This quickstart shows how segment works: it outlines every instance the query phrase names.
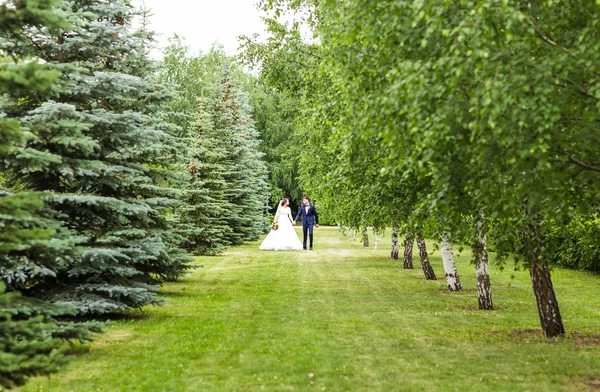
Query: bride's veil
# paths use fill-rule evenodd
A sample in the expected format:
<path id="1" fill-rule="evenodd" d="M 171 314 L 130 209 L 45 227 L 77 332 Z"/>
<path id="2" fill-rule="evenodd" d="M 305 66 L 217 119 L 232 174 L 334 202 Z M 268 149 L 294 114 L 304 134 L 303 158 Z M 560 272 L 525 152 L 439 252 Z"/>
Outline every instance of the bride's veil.
<path id="1" fill-rule="evenodd" d="M 283 199 L 278 202 L 278 204 L 277 208 L 274 218 L 274 222 L 278 220 L 279 214 L 280 209 L 283 201 Z"/>

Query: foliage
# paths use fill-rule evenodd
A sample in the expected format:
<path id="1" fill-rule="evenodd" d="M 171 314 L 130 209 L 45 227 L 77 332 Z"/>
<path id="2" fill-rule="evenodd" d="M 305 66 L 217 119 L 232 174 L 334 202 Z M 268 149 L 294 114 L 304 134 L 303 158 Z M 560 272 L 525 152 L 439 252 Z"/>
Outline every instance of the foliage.
<path id="1" fill-rule="evenodd" d="M 269 204 L 274 206 L 285 196 L 292 198 L 293 202 L 300 200 L 301 194 L 297 180 L 297 162 L 296 151 L 290 137 L 292 131 L 291 120 L 293 116 L 295 101 L 287 96 L 275 92 L 254 76 L 245 72 L 234 58 L 228 55 L 221 46 L 215 45 L 206 53 L 190 54 L 181 37 L 176 35 L 170 39 L 170 44 L 165 51 L 165 56 L 160 72 L 160 79 L 163 83 L 176 85 L 179 97 L 172 104 L 173 110 L 179 114 L 175 120 L 182 128 L 182 135 L 186 134 L 186 130 L 193 126 L 192 122 L 197 121 L 199 105 L 214 94 L 222 77 L 222 71 L 225 66 L 230 67 L 232 79 L 247 96 L 251 109 L 250 114 L 258 133 L 258 138 L 262 141 L 258 147 L 262 155 L 261 161 L 266 163 L 269 175 L 268 179 L 270 190 Z"/>
<path id="2" fill-rule="evenodd" d="M 28 128 L 26 144 L 19 146 L 9 158 L 6 184 L 12 188 L 51 192 L 45 198 L 47 205 L 59 212 L 58 218 L 81 244 L 83 252 L 78 257 L 61 259 L 59 265 L 44 274 L 18 267 L 7 273 L 9 280 L 24 274 L 16 288 L 27 289 L 28 294 L 76 307 L 80 314 L 98 314 L 135 308 L 158 301 L 156 294 L 160 280 L 177 278 L 188 268 L 186 255 L 172 243 L 173 234 L 166 220 L 166 212 L 173 207 L 179 194 L 176 190 L 162 186 L 165 180 L 161 167 L 167 167 L 175 161 L 176 150 L 173 139 L 164 130 L 164 120 L 158 113 L 170 97 L 168 90 L 152 80 L 153 64 L 147 59 L 147 47 L 152 36 L 146 31 L 136 31 L 130 26 L 134 11 L 128 2 L 67 1 L 63 8 L 74 28 L 57 32 L 44 28 L 28 31 L 33 43 L 26 43 L 48 66 L 62 73 L 54 88 L 43 94 L 22 90 L 11 94 L 2 106 L 8 117 L 21 120 Z"/>
<path id="3" fill-rule="evenodd" d="M 269 201 L 270 206 L 276 206 L 282 198 L 288 197 L 293 208 L 300 203 L 303 193 L 298 180 L 298 159 L 303 143 L 297 143 L 293 138 L 296 108 L 296 99 L 287 95 L 270 89 L 262 79 L 247 76 L 241 87 L 248 93 L 249 102 L 252 109 L 252 116 L 261 141 L 259 149 L 263 156 L 263 160 L 267 165 L 269 176 L 268 180 L 271 191 Z"/>
<path id="4" fill-rule="evenodd" d="M 182 199 L 185 203 L 176 210 L 175 221 L 177 222 L 179 234 L 185 239 L 184 246 L 189 251 L 199 254 L 220 254 L 230 242 L 227 237 L 232 231 L 224 217 L 229 206 L 224 194 L 227 184 L 223 177 L 223 162 L 227 153 L 218 137 L 214 135 L 214 127 L 208 114 L 201 112 L 195 122 L 189 124 L 188 135 L 189 146 L 188 150 L 189 160 L 184 182 L 182 182 Z"/>
<path id="5" fill-rule="evenodd" d="M 254 114 L 249 105 L 248 94 L 241 92 L 249 90 L 248 85 L 253 79 L 242 71 L 220 46 L 214 45 L 208 53 L 191 56 L 181 38 L 174 36 L 166 50 L 164 61 L 160 69 L 160 82 L 177 85 L 178 95 L 169 107 L 177 114 L 176 122 L 181 126 L 181 137 L 187 141 L 184 157 L 187 171 L 180 184 L 185 205 L 178 209 L 176 217 L 179 232 L 186 240 L 183 244 L 188 250 L 198 254 L 218 254 L 228 245 L 237 244 L 254 237 L 265 229 L 264 217 L 267 187 L 265 167 L 260 149 L 260 136 L 255 127 L 253 119 Z"/>
<path id="6" fill-rule="evenodd" d="M 24 385 L 29 378 L 38 375 L 47 375 L 57 372 L 71 359 L 67 354 L 65 340 L 91 341 L 92 332 L 100 332 L 100 326 L 96 323 L 75 323 L 67 321 L 56 321 L 62 317 L 76 315 L 76 310 L 72 307 L 58 306 L 32 298 L 22 297 L 16 292 L 5 293 L 4 284 L 0 282 L 0 387 L 9 388 Z"/>
<path id="7" fill-rule="evenodd" d="M 599 229 L 600 227 L 600 221 L 597 214 L 590 215 L 575 215 L 568 226 L 556 226 L 551 229 L 545 238 L 544 246 L 547 250 L 553 264 L 574 269 L 600 272 L 600 248 L 598 245 L 600 241 Z"/>
<path id="8" fill-rule="evenodd" d="M 224 213 L 224 217 L 232 231 L 228 236 L 229 243 L 240 245 L 243 241 L 254 240 L 266 229 L 265 210 L 267 199 L 266 169 L 261 159 L 263 155 L 258 152 L 259 136 L 250 115 L 251 111 L 247 97 L 236 85 L 228 66 L 224 66 L 222 78 L 204 109 L 210 123 L 205 131 L 203 140 L 211 140 L 219 145 L 215 151 L 223 153 L 221 166 L 218 173 L 226 185 L 223 190 L 224 197 L 228 204 Z"/>
<path id="9" fill-rule="evenodd" d="M 73 307 L 53 305 L 36 299 L 24 297 L 14 291 L 6 292 L 7 284 L 12 288 L 23 287 L 24 280 L 29 285 L 35 285 L 37 280 L 52 275 L 62 262 L 78 257 L 77 240 L 54 219 L 55 213 L 44 205 L 42 193 L 23 191 L 15 193 L 8 191 L 0 184 L 0 388 L 11 388 L 22 385 L 31 377 L 38 375 L 47 375 L 55 372 L 68 361 L 64 348 L 64 340 L 91 341 L 91 331 L 98 331 L 98 324 L 73 323 L 62 319 L 76 313 Z M 27 26 L 52 29 L 68 28 L 69 24 L 59 11 L 60 1 L 8 1 L 0 6 L 0 43 L 4 54 L 16 61 L 29 56 L 31 52 L 19 46 L 27 41 Z M 4 94 L 17 95 L 25 90 L 38 95 L 47 92 L 60 75 L 48 65 L 33 61 L 18 64 L 3 60 L 0 64 L 0 102 L 4 100 Z M 19 120 L 10 118 L 0 109 L 0 167 L 5 168 L 16 148 L 23 145 L 26 136 Z"/>
<path id="10" fill-rule="evenodd" d="M 215 254 L 223 250 L 224 246 L 231 244 L 238 245 L 245 241 L 254 239 L 265 230 L 265 207 L 267 200 L 266 170 L 258 150 L 258 136 L 252 122 L 246 96 L 236 87 L 227 64 L 223 70 L 222 79 L 207 99 L 202 100 L 196 120 L 188 130 L 190 150 L 188 169 L 189 179 L 184 189 L 188 204 L 181 209 L 179 220 L 188 239 L 190 250 L 203 254 Z"/>
<path id="11" fill-rule="evenodd" d="M 548 271 L 549 249 L 543 247 L 543 239 L 553 227 L 568 224 L 570 209 L 589 214 L 591 195 L 597 194 L 598 150 L 596 137 L 600 92 L 597 68 L 600 5 L 578 0 L 567 1 L 559 13 L 552 2 L 525 4 L 505 2 L 359 2 L 269 0 L 261 3 L 263 10 L 272 13 L 274 21 L 269 24 L 271 39 L 262 44 L 251 42 L 247 47 L 247 56 L 260 67 L 272 86 L 301 95 L 303 115 L 307 120 L 300 131 L 310 134 L 318 147 L 302 155 L 303 183 L 320 191 L 325 203 L 341 205 L 337 218 L 354 226 L 403 223 L 400 228 L 409 233 L 427 228 L 438 235 L 445 230 L 464 237 L 466 223 L 481 215 L 496 221 L 494 245 L 504 256 L 515 250 L 530 269 L 542 321 L 551 318 L 562 324 L 555 299 L 541 303 L 554 295 Z M 309 10 L 305 19 L 316 37 L 315 43 L 302 42 L 299 24 L 285 25 L 277 22 L 283 11 Z M 363 216 L 350 208 L 352 200 L 364 201 Z M 325 167 L 311 168 L 309 160 L 314 159 Z M 301 64 L 303 70 L 292 75 L 293 64 Z M 553 317 L 541 314 L 552 307 Z M 308 61 L 317 52 L 319 62 Z M 336 156 L 336 163 L 328 163 L 332 154 Z M 324 179 L 313 184 L 312 177 Z"/>
<path id="12" fill-rule="evenodd" d="M 176 87 L 177 95 L 175 99 L 171 101 L 169 106 L 175 115 L 173 120 L 181 127 L 179 137 L 186 137 L 188 128 L 194 120 L 193 116 L 197 113 L 199 101 L 209 96 L 220 81 L 223 67 L 231 61 L 222 47 L 215 44 L 207 54 L 190 55 L 189 48 L 185 46 L 183 38 L 176 35 L 169 39 L 169 45 L 165 48 L 163 60 L 158 71 L 159 75 L 158 79 L 162 84 Z M 234 67 L 233 72 L 236 79 L 241 76 L 241 71 Z"/>

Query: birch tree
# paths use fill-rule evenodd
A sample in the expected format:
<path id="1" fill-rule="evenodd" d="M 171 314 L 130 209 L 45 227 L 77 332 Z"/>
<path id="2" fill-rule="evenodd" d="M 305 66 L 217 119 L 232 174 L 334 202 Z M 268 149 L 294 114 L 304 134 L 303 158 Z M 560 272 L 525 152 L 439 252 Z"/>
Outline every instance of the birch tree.
<path id="1" fill-rule="evenodd" d="M 442 239 L 442 259 L 446 277 L 448 289 L 451 291 L 461 291 L 462 289 L 454 258 L 454 255 L 452 251 L 452 244 L 448 234 L 443 232 Z"/>
<path id="2" fill-rule="evenodd" d="M 457 231 L 464 222 L 483 214 L 494 227 L 494 237 L 484 236 L 481 226 L 474 241 L 481 308 L 492 308 L 485 244 L 492 241 L 500 256 L 516 253 L 530 272 L 543 332 L 550 337 L 563 334 L 562 322 L 549 271 L 547 248 L 538 246 L 553 225 L 569 223 L 569 211 L 590 212 L 590 196 L 598 193 L 600 162 L 597 128 L 600 103 L 600 79 L 596 68 L 600 60 L 600 6 L 592 1 L 570 0 L 560 4 L 567 12 L 558 12 L 554 2 L 399 2 L 393 1 L 361 2 L 265 0 L 262 4 L 268 12 L 302 8 L 317 40 L 305 47 L 318 54 L 320 67 L 309 67 L 310 72 L 292 75 L 297 86 L 315 88 L 300 91 L 311 96 L 304 104 L 307 126 L 320 143 L 313 156 L 326 157 L 324 151 L 337 157 L 338 165 L 326 166 L 323 178 L 338 180 L 346 186 L 356 184 L 345 180 L 363 174 L 363 180 L 387 201 L 391 218 L 408 206 L 418 209 L 418 213 L 401 213 L 403 220 L 389 220 L 409 226 L 435 222 L 436 212 L 450 213 L 443 223 L 444 230 Z M 303 51 L 287 45 L 286 56 Z M 378 174 L 364 170 L 371 164 L 377 166 Z"/>

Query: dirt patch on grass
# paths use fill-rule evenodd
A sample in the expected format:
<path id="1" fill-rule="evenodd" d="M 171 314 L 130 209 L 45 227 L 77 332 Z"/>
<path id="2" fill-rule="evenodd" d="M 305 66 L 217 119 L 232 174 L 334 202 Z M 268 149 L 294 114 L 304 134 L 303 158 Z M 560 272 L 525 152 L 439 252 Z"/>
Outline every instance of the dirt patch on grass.
<path id="1" fill-rule="evenodd" d="M 589 380 L 583 383 L 586 387 L 597 390 L 600 390 L 600 379 L 591 379 L 593 380 Z"/>
<path id="2" fill-rule="evenodd" d="M 569 333 L 565 339 L 574 340 L 578 346 L 600 346 L 600 335 L 587 335 L 576 332 L 572 332 L 574 333 Z M 600 389 L 600 379 L 596 380 L 597 384 Z"/>
<path id="3" fill-rule="evenodd" d="M 567 389 L 570 390 L 576 391 L 587 390 L 600 390 L 600 379 L 594 378 L 592 378 L 587 380 L 581 381 L 576 381 L 572 383 L 571 384 L 571 388 Z"/>
<path id="4" fill-rule="evenodd" d="M 545 338 L 541 329 L 519 329 L 517 330 L 512 330 L 509 335 L 517 341 L 520 342 L 528 342 L 534 340 L 541 340 L 545 339 Z"/>
<path id="5" fill-rule="evenodd" d="M 545 338 L 541 329 L 536 329 L 530 328 L 528 329 L 505 330 L 499 331 L 493 331 L 485 335 L 491 337 L 500 337 L 504 336 L 509 340 L 515 341 L 519 343 L 528 342 L 541 342 L 545 340 Z M 551 342 L 551 339 L 548 339 L 548 342 Z"/>
<path id="6" fill-rule="evenodd" d="M 552 344 L 573 343 L 578 346 L 591 346 L 593 347 L 600 346 L 600 335 L 589 334 L 585 334 L 578 332 L 568 332 L 564 337 L 548 338 L 545 337 L 541 328 L 537 329 L 530 328 L 528 329 L 521 329 L 506 331 L 494 331 L 486 335 L 489 336 L 499 336 L 504 335 L 519 343 L 530 342 L 544 342 Z"/>

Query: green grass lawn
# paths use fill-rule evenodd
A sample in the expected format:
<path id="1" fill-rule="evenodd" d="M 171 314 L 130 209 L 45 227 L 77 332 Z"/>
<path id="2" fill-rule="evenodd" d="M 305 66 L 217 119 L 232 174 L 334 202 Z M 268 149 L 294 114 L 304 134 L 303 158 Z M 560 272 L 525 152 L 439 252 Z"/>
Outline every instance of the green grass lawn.
<path id="1" fill-rule="evenodd" d="M 116 322 L 86 351 L 61 373 L 52 378 L 36 378 L 22 391 L 292 391 L 299 390 L 322 391 L 484 391 L 578 391 L 600 387 L 600 275 L 556 269 L 553 278 L 567 333 L 565 338 L 550 340 L 543 338 L 527 271 L 490 269 L 495 311 L 477 310 L 474 270 L 467 251 L 456 258 L 464 292 L 454 293 L 447 292 L 439 251 L 432 254 L 432 263 L 439 281 L 425 281 L 416 256 L 414 270 L 403 270 L 400 263 L 389 260 L 389 237 L 385 237 L 377 251 L 346 239 L 333 228 L 319 228 L 316 233 L 315 250 L 300 252 L 261 252 L 257 243 L 233 249 L 221 256 L 198 258 L 198 265 L 203 265 L 180 282 L 165 285 L 161 294 L 168 299 L 164 307 L 153 307 L 132 314 L 131 318 Z"/>

